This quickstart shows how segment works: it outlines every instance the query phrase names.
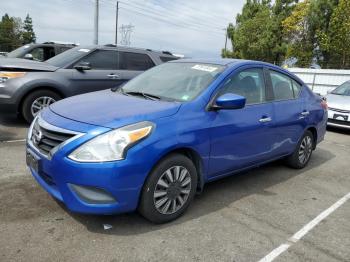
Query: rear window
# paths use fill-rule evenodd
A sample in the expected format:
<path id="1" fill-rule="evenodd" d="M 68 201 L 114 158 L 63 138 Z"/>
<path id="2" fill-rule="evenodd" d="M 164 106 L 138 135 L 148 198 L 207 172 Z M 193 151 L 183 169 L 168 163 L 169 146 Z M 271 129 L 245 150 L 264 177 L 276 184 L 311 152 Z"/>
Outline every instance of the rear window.
<path id="1" fill-rule="evenodd" d="M 154 63 L 148 55 L 139 53 L 125 52 L 119 52 L 119 68 L 122 70 L 140 71 L 144 71 L 156 65 Z"/>
<path id="2" fill-rule="evenodd" d="M 91 66 L 91 69 L 100 70 L 116 70 L 117 68 L 117 52 L 112 50 L 96 50 L 91 54 L 79 61 L 78 63 L 85 62 L 89 62 Z"/>
<path id="3" fill-rule="evenodd" d="M 160 55 L 160 60 L 165 63 L 166 62 L 180 59 L 176 57 L 161 56 Z"/>
<path id="4" fill-rule="evenodd" d="M 273 71 L 270 70 L 270 74 L 275 98 L 275 100 L 286 100 L 293 99 L 298 97 L 301 89 L 301 85 L 299 84 L 291 78 L 283 74 Z"/>

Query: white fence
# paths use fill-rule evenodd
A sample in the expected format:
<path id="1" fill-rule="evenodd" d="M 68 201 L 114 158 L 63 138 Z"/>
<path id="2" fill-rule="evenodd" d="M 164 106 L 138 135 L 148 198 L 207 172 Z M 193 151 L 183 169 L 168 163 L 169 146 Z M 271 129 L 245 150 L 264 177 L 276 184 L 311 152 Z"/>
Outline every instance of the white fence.
<path id="1" fill-rule="evenodd" d="M 287 69 L 292 72 L 305 82 L 315 93 L 319 93 L 325 95 L 327 91 L 333 89 L 346 81 L 350 80 L 350 70 L 344 70 L 322 69 L 315 69 L 293 68 Z"/>

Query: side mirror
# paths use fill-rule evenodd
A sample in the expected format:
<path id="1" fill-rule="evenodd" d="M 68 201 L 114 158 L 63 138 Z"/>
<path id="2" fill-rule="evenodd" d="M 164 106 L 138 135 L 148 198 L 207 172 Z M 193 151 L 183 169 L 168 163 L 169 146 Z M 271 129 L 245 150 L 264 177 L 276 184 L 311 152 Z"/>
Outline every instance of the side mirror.
<path id="1" fill-rule="evenodd" d="M 34 59 L 32 54 L 28 53 L 26 55 L 25 53 L 24 59 L 33 60 Z"/>
<path id="2" fill-rule="evenodd" d="M 240 109 L 244 107 L 246 102 L 246 98 L 242 96 L 231 93 L 227 93 L 227 94 L 222 95 L 217 98 L 214 105 L 211 107 L 216 110 L 225 109 Z"/>
<path id="3" fill-rule="evenodd" d="M 90 70 L 91 68 L 91 64 L 88 62 L 82 62 L 74 66 L 75 69 L 79 71 Z"/>

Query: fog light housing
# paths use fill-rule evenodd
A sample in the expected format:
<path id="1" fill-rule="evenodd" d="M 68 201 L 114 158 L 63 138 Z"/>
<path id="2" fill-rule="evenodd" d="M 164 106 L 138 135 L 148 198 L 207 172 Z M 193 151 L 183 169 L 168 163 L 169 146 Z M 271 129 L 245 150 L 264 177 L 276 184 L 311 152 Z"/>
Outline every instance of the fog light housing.
<path id="1" fill-rule="evenodd" d="M 72 184 L 68 184 L 69 188 L 83 201 L 89 204 L 110 204 L 118 202 L 116 200 L 110 193 L 103 189 L 95 187 L 88 186 L 84 186 Z"/>

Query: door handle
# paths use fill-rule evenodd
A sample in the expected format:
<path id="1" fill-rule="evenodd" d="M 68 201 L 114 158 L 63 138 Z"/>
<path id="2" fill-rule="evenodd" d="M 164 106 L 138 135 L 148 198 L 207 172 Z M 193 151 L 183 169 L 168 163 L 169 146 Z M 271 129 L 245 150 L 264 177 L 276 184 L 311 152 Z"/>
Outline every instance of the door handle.
<path id="1" fill-rule="evenodd" d="M 262 123 L 266 123 L 272 121 L 271 117 L 264 117 L 260 119 L 259 122 Z"/>
<path id="2" fill-rule="evenodd" d="M 307 116 L 311 113 L 308 111 L 304 111 L 300 113 L 302 114 L 300 115 L 305 116 Z"/>
<path id="3" fill-rule="evenodd" d="M 107 75 L 108 78 L 113 79 L 120 79 L 120 76 L 116 74 L 112 74 L 114 73 Z"/>

